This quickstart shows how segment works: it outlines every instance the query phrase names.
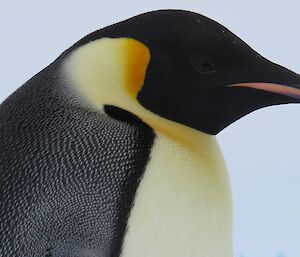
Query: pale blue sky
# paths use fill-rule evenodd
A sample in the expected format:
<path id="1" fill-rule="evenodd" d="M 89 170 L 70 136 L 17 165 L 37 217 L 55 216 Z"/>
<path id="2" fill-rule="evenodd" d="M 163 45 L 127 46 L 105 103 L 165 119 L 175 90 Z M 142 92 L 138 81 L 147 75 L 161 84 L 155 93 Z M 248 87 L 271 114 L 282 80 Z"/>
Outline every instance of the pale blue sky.
<path id="1" fill-rule="evenodd" d="M 299 0 L 273 1 L 269 0 L 233 1 L 200 0 L 196 1 L 139 1 L 135 0 L 129 1 L 112 0 L 108 1 L 62 1 L 54 0 L 47 2 L 29 0 L 25 1 L 1 1 L 0 18 L 0 31 L 1 35 L 0 46 L 0 102 L 24 82 L 51 62 L 64 50 L 86 34 L 102 27 L 146 11 L 165 8 L 187 9 L 206 15 L 220 22 L 239 36 L 260 53 L 271 60 L 300 73 L 299 47 L 300 43 L 300 35 L 299 30 L 300 18 L 299 14 L 300 4 Z M 300 141 L 300 105 L 290 105 L 288 106 L 274 107 L 258 111 L 233 124 L 218 136 L 222 148 L 227 162 L 231 179 L 234 202 L 234 223 L 235 257 L 242 253 L 244 257 L 275 257 L 282 251 L 286 257 L 300 257 L 300 169 L 299 165 L 300 155 L 299 145 Z"/>

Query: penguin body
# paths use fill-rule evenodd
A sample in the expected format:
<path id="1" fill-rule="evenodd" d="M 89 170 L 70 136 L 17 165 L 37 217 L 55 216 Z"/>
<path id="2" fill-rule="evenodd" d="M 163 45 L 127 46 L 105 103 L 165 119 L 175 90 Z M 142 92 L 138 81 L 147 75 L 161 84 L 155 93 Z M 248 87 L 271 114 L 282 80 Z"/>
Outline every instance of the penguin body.
<path id="1" fill-rule="evenodd" d="M 50 65 L 26 83 L 0 106 L 0 161 L 0 255 L 11 257 L 40 256 L 52 257 L 91 256 L 116 257 L 185 256 L 232 257 L 231 226 L 232 209 L 228 176 L 223 159 L 214 135 L 239 118 L 259 108 L 276 104 L 300 102 L 300 76 L 263 58 L 241 40 L 221 25 L 201 15 L 185 11 L 165 10 L 141 15 L 95 32 L 80 40 Z"/>

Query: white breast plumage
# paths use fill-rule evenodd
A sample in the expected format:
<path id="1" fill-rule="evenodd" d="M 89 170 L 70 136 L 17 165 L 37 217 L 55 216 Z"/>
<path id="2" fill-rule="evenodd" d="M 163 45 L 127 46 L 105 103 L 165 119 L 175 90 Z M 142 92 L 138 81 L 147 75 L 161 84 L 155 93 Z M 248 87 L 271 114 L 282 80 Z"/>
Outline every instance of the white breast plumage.
<path id="1" fill-rule="evenodd" d="M 134 205 L 128 222 L 127 233 L 124 240 L 122 257 L 194 257 L 198 256 L 213 257 L 227 257 L 232 256 L 231 229 L 231 219 L 232 215 L 230 187 L 227 173 L 221 153 L 215 137 L 200 133 L 198 139 L 199 145 L 196 151 L 162 134 L 158 134 L 151 153 L 151 158 L 137 192 Z"/>

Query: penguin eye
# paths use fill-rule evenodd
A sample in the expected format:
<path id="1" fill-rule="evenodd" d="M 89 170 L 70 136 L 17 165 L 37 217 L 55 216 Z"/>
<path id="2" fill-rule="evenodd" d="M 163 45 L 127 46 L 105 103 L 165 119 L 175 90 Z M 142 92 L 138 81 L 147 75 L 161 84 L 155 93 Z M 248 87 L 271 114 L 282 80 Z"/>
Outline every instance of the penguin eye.
<path id="1" fill-rule="evenodd" d="M 213 63 L 205 59 L 193 58 L 189 60 L 190 61 L 192 65 L 196 72 L 203 73 L 201 74 L 206 74 L 216 72 L 216 71 L 214 67 Z"/>

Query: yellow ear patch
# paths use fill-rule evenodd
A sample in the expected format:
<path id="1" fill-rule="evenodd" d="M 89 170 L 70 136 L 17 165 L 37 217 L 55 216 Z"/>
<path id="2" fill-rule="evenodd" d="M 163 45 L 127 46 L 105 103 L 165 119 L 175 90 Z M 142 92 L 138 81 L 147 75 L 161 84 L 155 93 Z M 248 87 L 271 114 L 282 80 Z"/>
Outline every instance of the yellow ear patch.
<path id="1" fill-rule="evenodd" d="M 135 97 L 143 85 L 144 83 L 147 67 L 149 63 L 150 59 L 150 51 L 145 45 L 138 41 L 133 39 L 127 38 L 129 39 L 124 39 L 123 57 L 126 64 L 124 67 L 126 67 L 125 72 L 125 83 L 126 88 L 130 95 Z"/>
<path id="2" fill-rule="evenodd" d="M 136 96 L 143 85 L 148 64 L 150 60 L 150 53 L 148 48 L 140 42 L 131 38 L 104 38 L 90 42 L 75 50 L 67 60 L 65 64 L 65 72 L 78 92 L 90 103 L 101 108 L 105 105 L 114 105 L 127 110 L 137 103 Z"/>

